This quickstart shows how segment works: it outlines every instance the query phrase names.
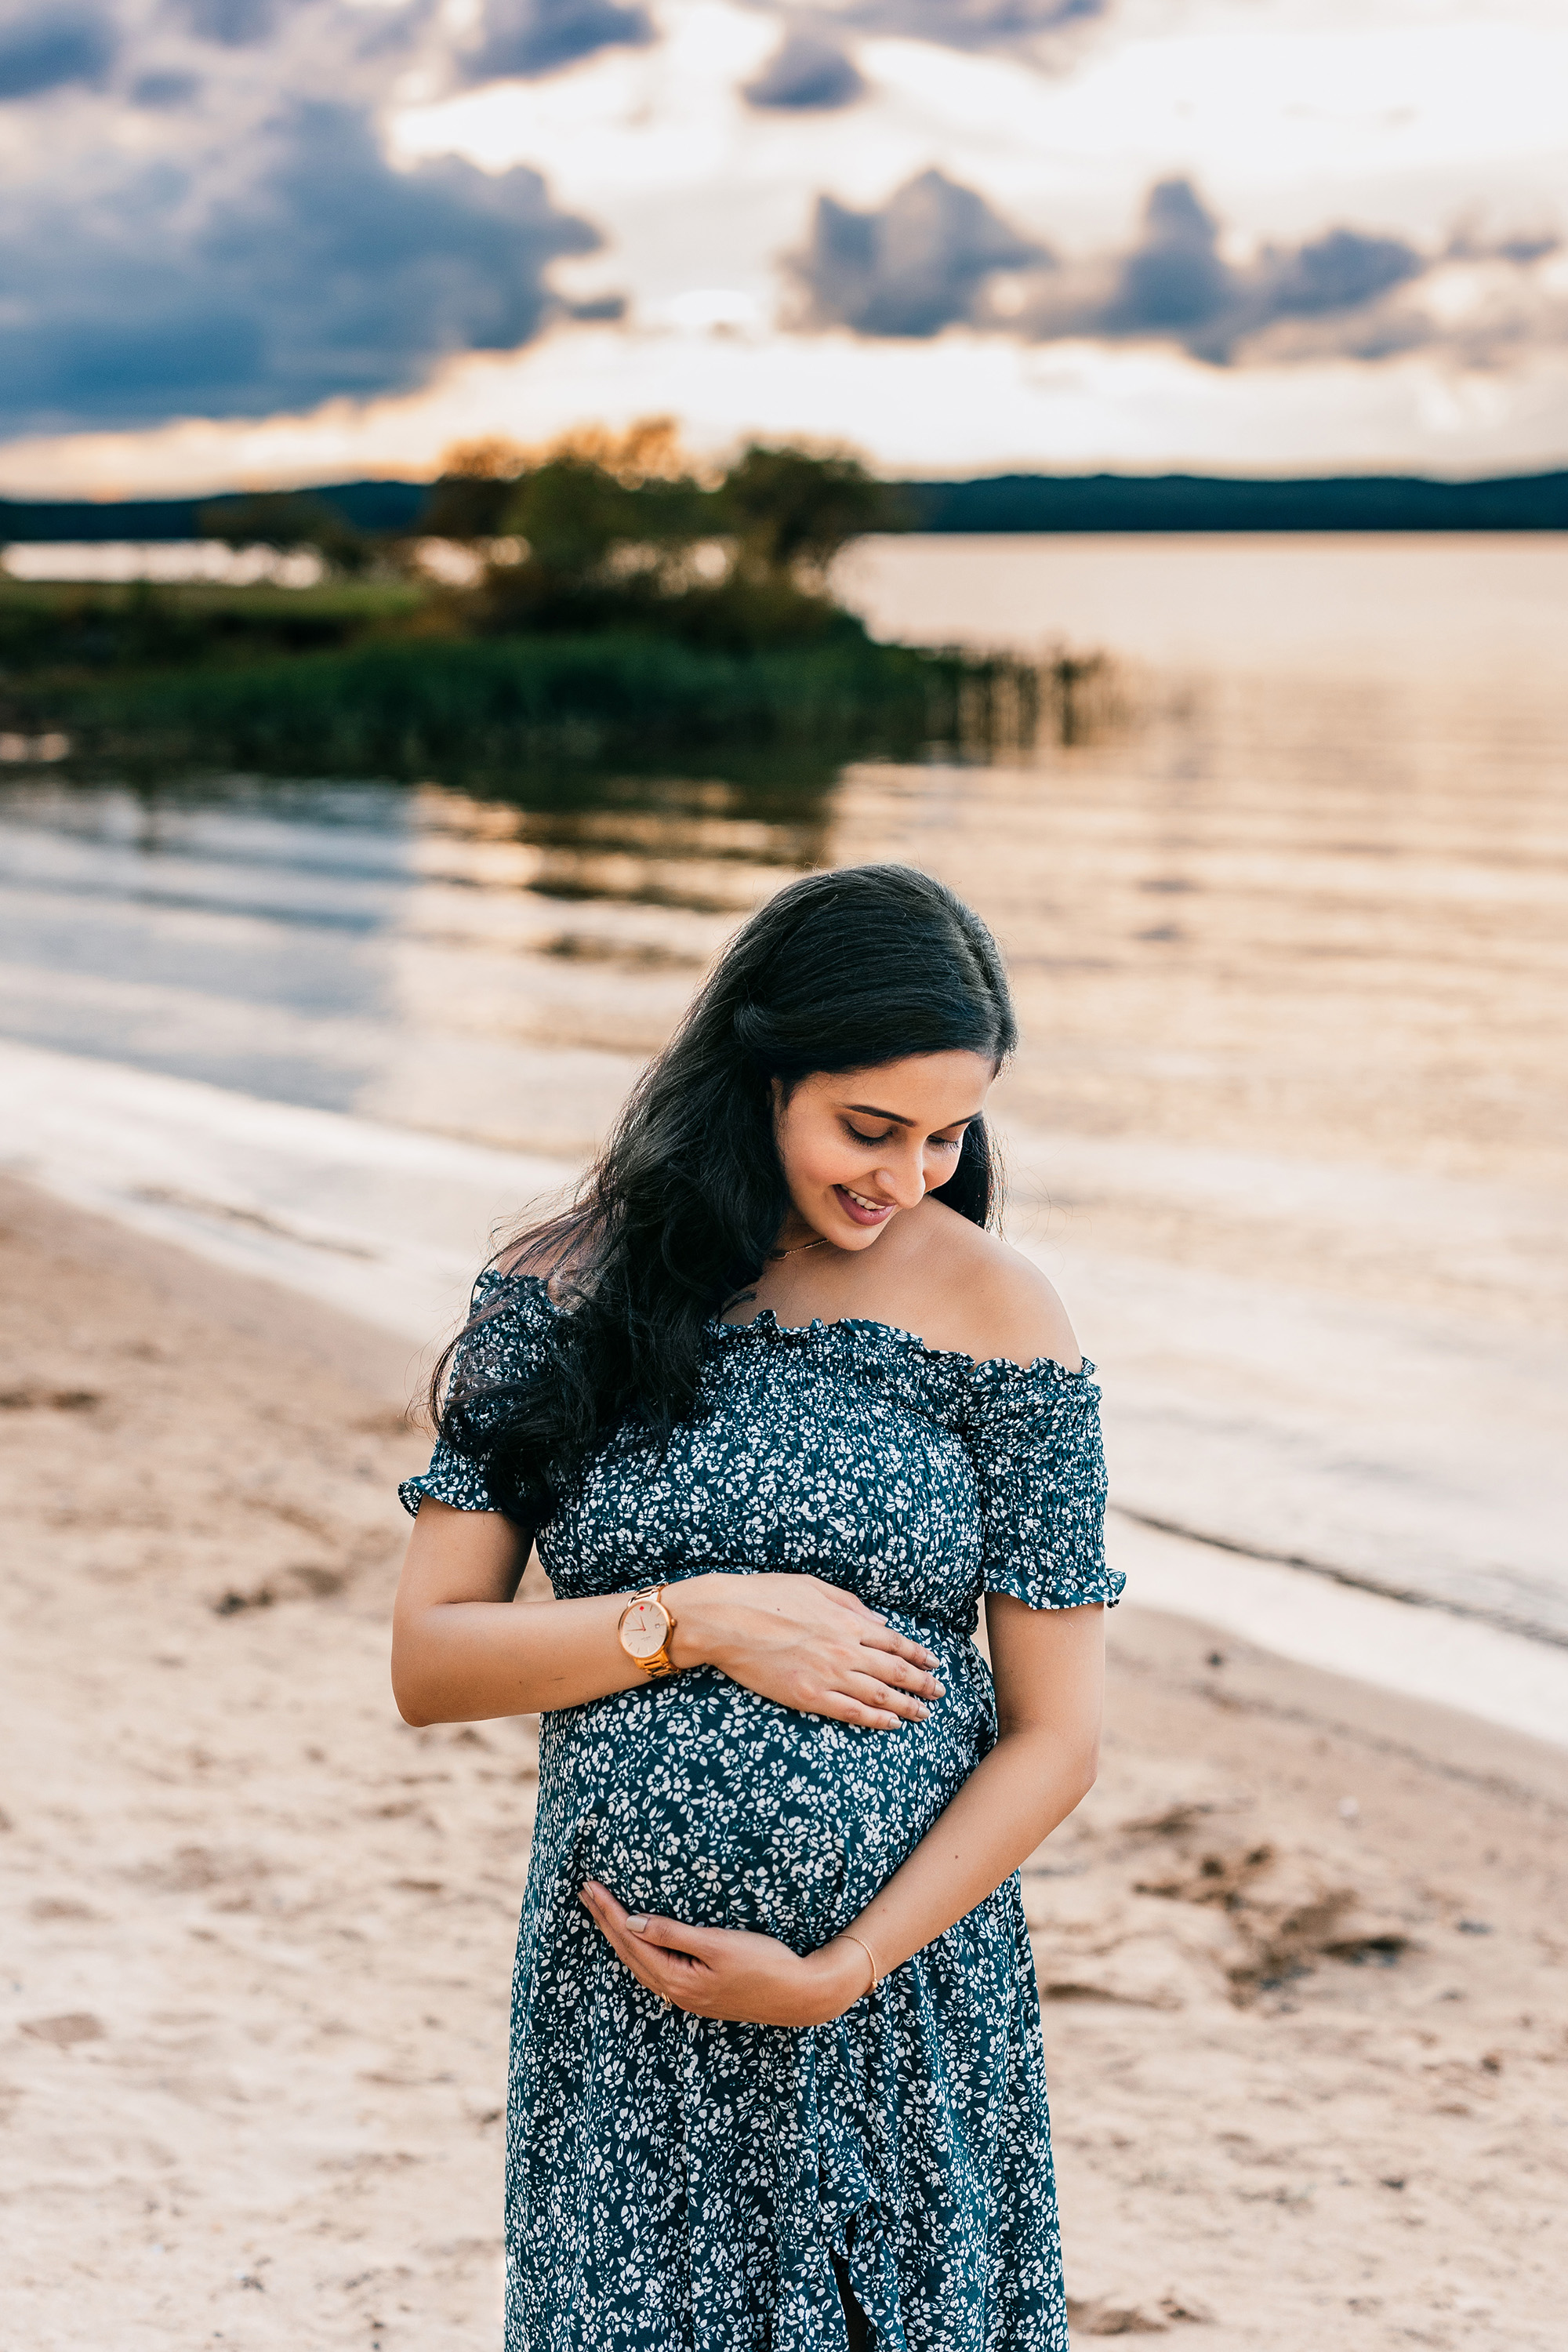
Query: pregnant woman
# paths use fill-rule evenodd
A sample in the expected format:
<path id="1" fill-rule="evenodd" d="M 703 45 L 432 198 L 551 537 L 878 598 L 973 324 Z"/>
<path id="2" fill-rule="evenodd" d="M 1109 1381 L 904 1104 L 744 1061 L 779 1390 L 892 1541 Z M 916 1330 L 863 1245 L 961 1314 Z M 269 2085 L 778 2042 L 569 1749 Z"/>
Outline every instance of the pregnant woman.
<path id="1" fill-rule="evenodd" d="M 1038 2004 L 1016 1870 L 1094 1779 L 1107 1601 L 1096 1391 L 1049 1284 L 989 1231 L 996 1188 L 983 1107 L 1016 1034 L 1000 956 L 979 918 L 931 879 L 886 865 L 812 876 L 783 890 L 733 940 L 670 1045 L 643 1076 L 574 1210 L 524 1234 L 478 1282 L 471 1318 L 438 1379 L 439 1444 L 404 1497 L 416 1517 L 396 1609 L 393 1681 L 404 1716 L 419 1725 L 541 1712 L 540 1789 L 513 1989 L 506 2212 L 507 2352 L 1067 2352 Z M 510 1606 L 534 1540 L 555 1596 L 544 1606 Z M 973 1640 L 984 1595 L 992 1666 Z"/>

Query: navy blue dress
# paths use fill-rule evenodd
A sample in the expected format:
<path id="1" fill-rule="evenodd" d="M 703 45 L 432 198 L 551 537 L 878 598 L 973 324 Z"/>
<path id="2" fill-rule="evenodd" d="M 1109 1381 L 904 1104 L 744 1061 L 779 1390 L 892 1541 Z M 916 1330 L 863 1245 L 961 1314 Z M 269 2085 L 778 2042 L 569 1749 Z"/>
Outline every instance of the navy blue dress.
<path id="1" fill-rule="evenodd" d="M 576 1898 L 591 1874 L 632 1909 L 770 1933 L 805 1955 L 850 1923 L 929 1829 L 995 1739 L 992 1678 L 972 1636 L 982 1591 L 1007 1591 L 1040 1611 L 1115 1600 L 1121 1586 L 1102 1557 L 1103 1471 L 1092 1373 L 932 1350 L 912 1335 L 864 1319 L 784 1328 L 765 1310 L 748 1325 L 712 1324 L 699 1407 L 661 1451 L 628 1426 L 559 1492 L 534 1535 L 557 1596 L 599 1595 L 718 1569 L 805 1571 L 852 1591 L 936 1654 L 946 1693 L 922 1724 L 868 1731 L 773 1704 L 705 1666 L 542 1717 L 538 1809 L 513 1990 L 506 2211 L 507 2352 L 843 2352 L 847 2337 L 830 2258 L 844 2262 L 879 2352 L 1066 2352 L 1068 2342 L 1037 1988 L 1016 1874 L 832 2024 L 799 2031 L 697 2019 L 665 2007 L 625 1969 Z M 465 1343 L 464 1380 L 512 1375 L 547 1349 L 557 1309 L 538 1280 L 487 1272 L 474 1296 L 489 1318 Z M 497 1508 L 479 1468 L 438 1444 L 429 1471 L 403 1490 L 467 1509 Z"/>

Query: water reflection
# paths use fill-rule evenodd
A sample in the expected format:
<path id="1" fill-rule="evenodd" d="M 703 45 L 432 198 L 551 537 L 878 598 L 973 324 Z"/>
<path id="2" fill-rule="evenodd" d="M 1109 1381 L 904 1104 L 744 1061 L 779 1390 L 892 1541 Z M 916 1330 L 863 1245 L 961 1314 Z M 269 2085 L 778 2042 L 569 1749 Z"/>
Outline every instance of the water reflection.
<path id="1" fill-rule="evenodd" d="M 838 772 L 772 761 L 730 776 L 548 772 L 476 785 L 16 782 L 2 799 L 7 1034 L 495 1143 L 573 1153 L 590 1149 L 637 1065 L 668 1036 L 698 976 L 737 920 L 789 875 L 829 863 L 901 856 L 943 875 L 988 914 L 1011 957 L 1026 1039 L 1005 1093 L 1015 1126 L 1108 1145 L 1251 1154 L 1344 1169 L 1348 1199 L 1367 1169 L 1543 1191 L 1562 1181 L 1568 1151 L 1557 1081 L 1568 949 L 1568 814 L 1556 751 L 1567 698 L 1550 676 L 1489 687 L 1394 674 L 1340 680 L 1269 674 L 1146 679 L 1137 723 L 991 765 L 865 763 Z M 1536 1317 L 1568 1302 L 1566 1253 L 1555 1240 L 1522 1285 L 1511 1253 L 1459 1233 L 1435 1261 L 1376 1221 L 1285 1228 L 1230 1198 L 1211 1223 L 1142 1187 L 1127 1211 L 1097 1193 L 1096 1227 L 1131 1244 L 1367 1287 Z"/>
<path id="2" fill-rule="evenodd" d="M 278 1097 L 564 1154 L 588 1150 L 638 1063 L 663 1042 L 698 975 L 737 920 L 782 879 L 829 858 L 835 774 L 810 767 L 731 777 L 531 774 L 490 789 L 259 783 L 244 778 L 130 784 L 15 783 L 0 802 L 7 942 L 5 1034 Z"/>

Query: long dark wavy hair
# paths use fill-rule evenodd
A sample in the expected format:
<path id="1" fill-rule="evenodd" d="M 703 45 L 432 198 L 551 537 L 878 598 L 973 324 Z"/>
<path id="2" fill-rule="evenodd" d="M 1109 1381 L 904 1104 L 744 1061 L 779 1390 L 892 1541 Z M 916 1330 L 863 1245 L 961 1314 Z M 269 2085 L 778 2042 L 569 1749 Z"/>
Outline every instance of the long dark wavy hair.
<path id="1" fill-rule="evenodd" d="M 491 1301 L 451 1344 L 436 1370 L 431 1402 L 440 1434 L 458 1452 L 480 1462 L 498 1502 L 521 1518 L 630 1419 L 661 1443 L 694 1409 L 709 1319 L 757 1282 L 790 1209 L 775 1139 L 773 1080 L 787 1093 L 809 1074 L 872 1067 L 911 1055 L 966 1049 L 1002 1066 L 1016 1044 L 1016 1024 L 1000 952 L 980 917 L 937 880 L 905 866 L 877 865 L 812 874 L 780 890 L 731 940 L 668 1045 L 638 1078 L 606 1146 L 567 1212 L 527 1230 L 499 1255 L 506 1272 L 544 1276 L 563 1308 L 542 1358 L 524 1381 L 499 1381 L 481 1329 L 499 1307 Z M 957 1167 L 942 1189 L 945 1203 L 984 1228 L 999 1207 L 995 1158 L 982 1119 L 968 1125 Z"/>

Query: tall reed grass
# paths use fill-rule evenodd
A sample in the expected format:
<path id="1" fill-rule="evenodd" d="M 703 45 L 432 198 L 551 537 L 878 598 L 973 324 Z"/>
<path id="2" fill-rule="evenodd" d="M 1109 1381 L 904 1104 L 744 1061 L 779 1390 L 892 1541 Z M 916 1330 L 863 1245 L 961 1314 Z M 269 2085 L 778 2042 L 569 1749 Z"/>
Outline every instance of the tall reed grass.
<path id="1" fill-rule="evenodd" d="M 595 757 L 643 749 L 725 743 L 911 751 L 929 740 L 953 740 L 966 728 L 989 665 L 862 640 L 745 654 L 709 651 L 651 636 L 605 634 L 584 636 L 371 640 L 348 649 L 164 670 L 53 687 L 43 718 L 68 729 L 80 751 L 152 750 L 176 758 L 222 756 L 256 768 L 407 774 L 452 758 L 473 763 L 540 754 Z"/>

